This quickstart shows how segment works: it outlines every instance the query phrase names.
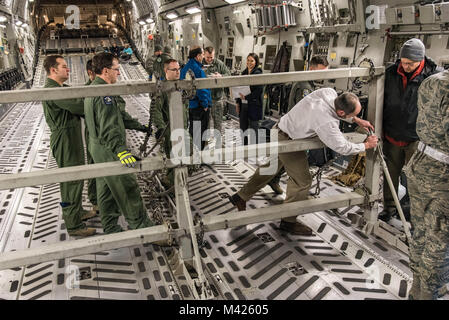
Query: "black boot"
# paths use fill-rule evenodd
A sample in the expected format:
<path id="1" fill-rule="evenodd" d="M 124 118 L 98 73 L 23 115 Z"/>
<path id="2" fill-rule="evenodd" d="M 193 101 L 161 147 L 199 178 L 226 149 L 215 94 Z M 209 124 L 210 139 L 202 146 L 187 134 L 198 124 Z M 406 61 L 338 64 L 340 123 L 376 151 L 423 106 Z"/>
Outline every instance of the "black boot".
<path id="1" fill-rule="evenodd" d="M 238 194 L 239 193 L 235 193 L 235 194 L 230 197 L 229 196 L 229 201 L 235 206 L 237 207 L 239 211 L 245 211 L 246 209 L 246 201 L 243 200 Z"/>
<path id="2" fill-rule="evenodd" d="M 379 219 L 385 222 L 388 222 L 397 212 L 396 208 L 394 207 L 386 207 L 380 214 L 379 212 L 378 219 Z"/>

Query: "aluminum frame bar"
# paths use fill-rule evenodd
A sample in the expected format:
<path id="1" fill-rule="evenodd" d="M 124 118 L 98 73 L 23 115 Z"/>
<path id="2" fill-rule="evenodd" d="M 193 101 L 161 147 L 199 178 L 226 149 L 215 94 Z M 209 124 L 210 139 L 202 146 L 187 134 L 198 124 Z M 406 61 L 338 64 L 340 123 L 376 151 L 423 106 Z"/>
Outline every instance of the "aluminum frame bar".
<path id="1" fill-rule="evenodd" d="M 148 243 L 161 240 L 167 240 L 170 235 L 167 225 L 160 225 L 142 229 L 126 231 L 114 234 L 97 236 L 88 238 L 47 245 L 42 247 L 4 253 L 0 254 L 0 270 L 72 257 L 79 256 L 102 251 Z M 323 198 L 317 198 L 262 208 L 230 213 L 224 215 L 203 217 L 204 229 L 207 232 L 236 227 L 249 224 L 268 221 L 315 212 L 332 209 L 362 204 L 365 200 L 364 196 L 356 192 L 351 192 Z M 178 237 L 186 233 L 184 229 L 176 229 L 172 231 L 173 236 Z M 195 226 L 195 232 L 199 232 L 199 226 Z"/>
<path id="2" fill-rule="evenodd" d="M 190 80 L 165 81 L 158 83 L 153 83 L 146 81 L 138 81 L 131 83 L 124 83 L 90 86 L 65 87 L 57 88 L 45 88 L 22 90 L 15 90 L 3 91 L 0 95 L 0 104 L 33 101 L 41 101 L 43 96 L 47 100 L 54 100 L 102 96 L 131 95 L 136 94 L 180 90 L 178 89 L 188 90 L 192 89 L 192 83 L 195 89 L 216 88 L 250 85 L 260 85 L 298 81 L 302 81 L 325 80 L 343 78 L 351 78 L 369 76 L 370 72 L 369 68 L 343 68 L 339 69 L 308 71 L 288 72 L 272 74 L 250 75 L 202 79 Z M 383 74 L 385 69 L 384 67 L 375 67 L 375 74 Z"/>
<path id="3" fill-rule="evenodd" d="M 92 178 L 157 170 L 176 167 L 180 164 L 187 164 L 200 163 L 202 159 L 210 154 L 207 152 L 201 152 L 191 157 L 168 159 L 164 160 L 162 156 L 156 156 L 138 161 L 135 168 L 128 168 L 123 166 L 119 161 L 62 168 L 12 174 L 6 174 L 0 175 L 0 190 L 18 188 L 62 182 L 78 180 L 83 180 Z M 213 163 L 224 163 L 231 160 L 243 159 L 251 155 L 270 155 L 271 150 L 277 147 L 277 153 L 284 153 L 319 148 L 325 145 L 317 138 L 311 138 L 269 143 L 231 148 L 224 148 L 212 150 L 211 154 L 221 160 Z M 360 143 L 365 140 L 366 135 L 358 133 L 344 133 L 346 138 L 349 142 Z"/>

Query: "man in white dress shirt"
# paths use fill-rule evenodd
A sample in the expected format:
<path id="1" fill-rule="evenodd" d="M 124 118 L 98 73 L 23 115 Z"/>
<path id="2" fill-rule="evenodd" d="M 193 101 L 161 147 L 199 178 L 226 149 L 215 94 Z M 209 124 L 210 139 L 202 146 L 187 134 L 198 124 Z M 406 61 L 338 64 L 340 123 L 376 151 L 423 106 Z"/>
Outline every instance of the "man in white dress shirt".
<path id="1" fill-rule="evenodd" d="M 278 140 L 303 139 L 318 136 L 325 145 L 340 154 L 345 155 L 356 154 L 376 146 L 378 140 L 375 135 L 369 136 L 364 143 L 357 144 L 347 141 L 339 128 L 339 120 L 351 121 L 366 129 L 375 129 L 369 122 L 356 117 L 361 112 L 361 105 L 357 96 L 347 91 L 339 96 L 335 90 L 330 88 L 324 88 L 312 92 L 299 102 L 286 114 L 280 120 L 274 128 L 278 129 Z M 278 154 L 278 171 L 283 166 L 289 176 L 285 202 L 291 202 L 307 200 L 312 181 L 306 151 L 299 151 L 295 152 Z M 246 210 L 246 203 L 255 192 L 267 184 L 274 175 L 261 175 L 259 167 L 245 186 L 237 193 L 230 197 L 230 201 L 241 211 Z M 296 235 L 311 235 L 311 229 L 297 222 L 295 217 L 281 219 L 280 229 Z"/>

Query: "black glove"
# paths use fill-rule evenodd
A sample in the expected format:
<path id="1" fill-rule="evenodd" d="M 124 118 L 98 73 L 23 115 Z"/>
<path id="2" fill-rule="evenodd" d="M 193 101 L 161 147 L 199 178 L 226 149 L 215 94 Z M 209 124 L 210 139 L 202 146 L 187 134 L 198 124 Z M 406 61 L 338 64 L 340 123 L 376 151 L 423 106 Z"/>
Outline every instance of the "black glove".
<path id="1" fill-rule="evenodd" d="M 158 140 L 161 136 L 163 132 L 163 129 L 158 129 L 155 134 L 156 139 Z"/>
<path id="2" fill-rule="evenodd" d="M 146 133 L 150 133 L 148 134 L 151 135 L 153 131 L 151 126 L 145 125 L 144 125 L 141 131 Z"/>

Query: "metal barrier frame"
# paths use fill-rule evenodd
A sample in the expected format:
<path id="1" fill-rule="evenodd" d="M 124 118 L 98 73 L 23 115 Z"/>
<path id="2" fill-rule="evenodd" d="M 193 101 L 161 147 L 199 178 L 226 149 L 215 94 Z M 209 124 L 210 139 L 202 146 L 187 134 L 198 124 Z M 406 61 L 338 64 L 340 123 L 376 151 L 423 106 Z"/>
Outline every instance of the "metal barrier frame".
<path id="1" fill-rule="evenodd" d="M 177 216 L 179 228 L 174 230 L 166 225 L 162 225 L 141 229 L 48 245 L 43 247 L 0 254 L 0 270 L 20 266 L 50 261 L 107 250 L 152 242 L 176 237 L 179 244 L 179 263 L 183 266 L 182 271 L 190 281 L 190 286 L 195 297 L 202 300 L 213 296 L 205 277 L 196 239 L 199 226 L 194 224 L 191 213 L 187 187 L 187 172 L 186 163 L 192 163 L 192 157 L 179 159 L 166 159 L 160 156 L 141 160 L 134 169 L 125 168 L 118 162 L 113 162 L 15 174 L 0 175 L 0 190 L 98 177 L 157 170 L 166 167 L 175 169 L 175 191 Z M 300 81 L 323 80 L 342 78 L 370 77 L 370 68 L 344 68 L 338 69 L 268 74 L 207 79 L 169 81 L 153 83 L 143 81 L 121 84 L 59 88 L 8 91 L 0 93 L 0 103 L 14 103 L 41 100 L 44 95 L 46 100 L 52 100 L 113 95 L 128 95 L 161 91 L 170 92 L 170 121 L 172 132 L 178 128 L 183 128 L 183 118 L 175 115 L 182 114 L 183 103 L 180 90 L 191 90 L 207 88 L 218 88 L 242 85 L 259 85 Z M 365 183 L 368 194 L 353 192 L 330 197 L 313 199 L 213 217 L 204 217 L 202 221 L 205 232 L 300 215 L 313 212 L 355 205 L 364 205 L 365 232 L 369 234 L 378 231 L 377 213 L 379 194 L 380 165 L 372 150 L 368 150 Z M 280 153 L 319 148 L 324 144 L 317 138 L 245 146 L 241 147 L 217 149 L 213 152 L 220 156 L 221 162 L 232 157 L 239 159 L 258 151 L 269 155 L 273 150 Z M 381 136 L 384 80 L 385 67 L 376 67 L 373 78 L 369 82 L 368 119 L 375 127 L 377 136 Z M 344 134 L 348 140 L 357 143 L 363 142 L 367 135 L 356 133 Z M 187 273 L 186 264 L 194 267 L 198 276 L 193 280 Z M 202 160 L 203 151 L 193 157 Z M 173 146 L 178 142 L 172 141 Z"/>

